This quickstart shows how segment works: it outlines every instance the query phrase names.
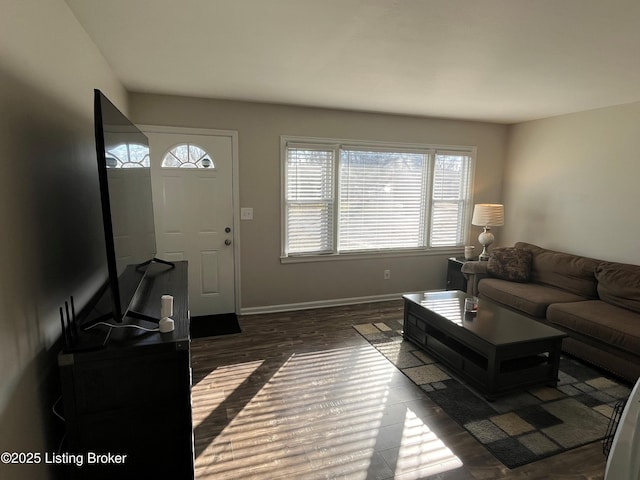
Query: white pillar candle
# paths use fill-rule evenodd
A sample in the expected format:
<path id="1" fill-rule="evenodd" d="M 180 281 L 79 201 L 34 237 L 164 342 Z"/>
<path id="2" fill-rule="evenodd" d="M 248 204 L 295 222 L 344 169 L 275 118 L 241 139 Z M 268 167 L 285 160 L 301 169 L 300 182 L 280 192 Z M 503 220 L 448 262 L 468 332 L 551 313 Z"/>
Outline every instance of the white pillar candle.
<path id="1" fill-rule="evenodd" d="M 163 295 L 161 298 L 161 318 L 167 318 L 173 316 L 173 297 L 170 295 Z"/>

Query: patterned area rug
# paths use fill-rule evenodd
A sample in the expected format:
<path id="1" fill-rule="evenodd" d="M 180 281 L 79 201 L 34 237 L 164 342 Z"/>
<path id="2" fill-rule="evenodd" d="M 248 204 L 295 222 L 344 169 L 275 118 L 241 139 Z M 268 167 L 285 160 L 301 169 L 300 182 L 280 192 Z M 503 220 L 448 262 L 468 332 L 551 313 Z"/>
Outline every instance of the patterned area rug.
<path id="1" fill-rule="evenodd" d="M 493 402 L 488 402 L 478 393 L 457 379 L 444 367 L 412 343 L 402 338 L 402 323 L 397 320 L 382 323 L 355 325 L 355 329 L 380 352 L 417 385 L 421 387 L 431 399 L 481 443 L 500 461 L 510 469 L 593 442 L 602 440 L 605 436 L 609 420 L 616 402 L 628 398 L 631 388 L 612 379 L 600 372 L 566 356 L 561 359 L 558 387 L 542 387 L 502 397 Z"/>

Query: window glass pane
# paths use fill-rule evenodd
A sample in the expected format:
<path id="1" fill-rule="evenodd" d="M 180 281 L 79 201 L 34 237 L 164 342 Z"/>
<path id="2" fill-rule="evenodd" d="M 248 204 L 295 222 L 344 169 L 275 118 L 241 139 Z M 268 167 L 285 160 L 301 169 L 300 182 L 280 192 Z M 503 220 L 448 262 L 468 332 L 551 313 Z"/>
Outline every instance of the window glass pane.
<path id="1" fill-rule="evenodd" d="M 288 235 L 288 253 L 292 254 L 301 253 L 319 253 L 331 251 L 332 239 L 332 205 L 328 203 L 304 204 L 295 204 L 290 204 L 287 215 Z"/>
<path id="2" fill-rule="evenodd" d="M 333 191 L 332 187 L 333 167 L 333 151 L 305 150 L 290 148 L 288 149 L 287 168 L 287 199 L 293 201 L 313 201 L 330 199 Z"/>
<path id="3" fill-rule="evenodd" d="M 149 168 L 150 164 L 149 151 L 148 147 L 149 146 L 131 143 L 126 144 L 121 144 L 106 151 L 107 157 L 107 168 Z"/>
<path id="4" fill-rule="evenodd" d="M 338 243 L 338 251 L 360 251 L 396 248 L 419 247 L 424 245 L 424 229 L 425 183 L 423 178 L 427 156 L 422 153 L 343 150 L 340 154 L 340 191 Z"/>
<path id="5" fill-rule="evenodd" d="M 286 252 L 290 254 L 331 252 L 333 248 L 333 169 L 334 155 L 333 150 L 316 150 L 297 148 L 288 148 L 287 153 L 285 198 L 286 196 Z"/>
<path id="6" fill-rule="evenodd" d="M 189 144 L 181 144 L 174 147 L 166 153 L 162 161 L 162 168 L 208 168 L 214 170 L 215 166 L 211 156 L 203 149 L 197 145 Z"/>
<path id="7" fill-rule="evenodd" d="M 189 162 L 189 144 L 182 144 L 184 145 L 179 145 L 173 148 L 171 152 L 176 159 L 181 163 L 185 163 Z"/>
<path id="8" fill-rule="evenodd" d="M 449 246 L 460 246 L 464 244 L 467 223 L 466 219 L 470 190 L 470 157 L 466 155 L 436 153 L 433 177 L 432 212 L 430 230 L 430 246 L 434 247 Z"/>

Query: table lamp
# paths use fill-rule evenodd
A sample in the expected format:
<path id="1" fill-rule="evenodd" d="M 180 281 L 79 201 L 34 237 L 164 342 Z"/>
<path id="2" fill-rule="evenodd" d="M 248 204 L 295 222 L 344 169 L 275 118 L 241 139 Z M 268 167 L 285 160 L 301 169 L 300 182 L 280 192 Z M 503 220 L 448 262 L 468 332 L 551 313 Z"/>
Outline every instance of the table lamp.
<path id="1" fill-rule="evenodd" d="M 485 229 L 478 237 L 479 243 L 483 246 L 483 250 L 479 257 L 480 260 L 485 261 L 489 259 L 488 247 L 493 243 L 495 239 L 494 235 L 490 231 L 490 227 L 495 226 L 500 226 L 504 225 L 504 206 L 501 204 L 475 204 L 472 220 L 472 225 L 481 226 Z"/>

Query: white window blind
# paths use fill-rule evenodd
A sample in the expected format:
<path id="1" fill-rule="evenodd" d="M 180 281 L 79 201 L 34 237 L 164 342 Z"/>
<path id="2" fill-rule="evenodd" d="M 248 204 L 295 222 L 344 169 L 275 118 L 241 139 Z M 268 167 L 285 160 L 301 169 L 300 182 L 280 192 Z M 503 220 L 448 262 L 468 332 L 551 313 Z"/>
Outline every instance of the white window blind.
<path id="1" fill-rule="evenodd" d="M 447 246 L 459 246 L 464 244 L 470 195 L 470 168 L 471 160 L 470 156 L 452 152 L 436 152 L 433 173 L 431 226 L 430 227 L 430 246 L 434 247 Z"/>
<path id="2" fill-rule="evenodd" d="M 424 246 L 424 210 L 426 197 L 424 175 L 427 158 L 425 154 L 358 150 L 341 150 L 340 155 L 339 183 L 340 201 L 338 239 L 338 251 L 361 251 L 396 248 L 412 248 Z"/>
<path id="3" fill-rule="evenodd" d="M 325 253 L 333 251 L 333 218 L 334 204 L 333 191 L 334 149 L 312 149 L 292 147 L 286 150 L 286 189 L 285 194 L 286 200 L 286 243 L 285 250 L 286 254 L 315 253 Z"/>
<path id="4" fill-rule="evenodd" d="M 283 255 L 288 256 L 366 252 L 386 250 L 425 249 L 463 246 L 466 241 L 471 194 L 473 150 L 440 150 L 434 147 L 398 146 L 358 144 L 342 145 L 326 140 L 316 143 L 304 141 L 283 141 L 283 168 L 284 172 L 283 193 Z"/>

